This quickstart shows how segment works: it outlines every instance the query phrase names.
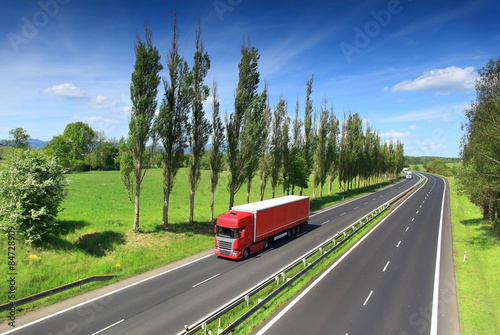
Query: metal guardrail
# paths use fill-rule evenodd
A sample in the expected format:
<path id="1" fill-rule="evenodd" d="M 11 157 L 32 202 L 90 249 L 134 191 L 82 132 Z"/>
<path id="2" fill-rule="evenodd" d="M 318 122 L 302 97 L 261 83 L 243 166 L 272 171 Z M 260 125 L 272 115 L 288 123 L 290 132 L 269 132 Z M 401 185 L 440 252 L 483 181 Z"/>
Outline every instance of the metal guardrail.
<path id="1" fill-rule="evenodd" d="M 282 277 L 285 283 L 272 292 L 267 297 L 260 301 L 236 320 L 228 327 L 218 333 L 225 334 L 232 330 L 274 297 L 280 293 L 314 266 L 354 235 L 354 233 L 371 221 L 392 205 L 417 188 L 419 183 L 385 203 L 353 223 L 311 250 L 286 266 L 273 274 L 255 286 L 192 325 L 186 329 L 178 333 L 178 335 L 189 334 L 193 334 L 200 330 L 205 330 L 206 335 L 207 325 L 214 321 L 241 303 L 249 300 L 249 297 L 257 293 L 271 283 L 275 281 L 279 282 L 279 278 Z M 306 267 L 293 277 L 285 281 L 285 273 L 294 268 L 302 262 Z M 322 255 L 312 263 L 307 265 L 306 260 L 318 252 Z M 326 252 L 322 250 L 332 242 L 334 246 Z M 335 240 L 343 235 L 343 240 L 337 244 Z"/>
<path id="2" fill-rule="evenodd" d="M 14 305 L 15 306 L 23 305 L 27 303 L 41 299 L 73 288 L 78 287 L 85 284 L 96 281 L 106 281 L 118 276 L 116 275 L 109 275 L 105 276 L 93 276 L 83 279 L 67 284 L 45 291 L 23 298 L 0 305 L 0 312 L 8 310 Z"/>

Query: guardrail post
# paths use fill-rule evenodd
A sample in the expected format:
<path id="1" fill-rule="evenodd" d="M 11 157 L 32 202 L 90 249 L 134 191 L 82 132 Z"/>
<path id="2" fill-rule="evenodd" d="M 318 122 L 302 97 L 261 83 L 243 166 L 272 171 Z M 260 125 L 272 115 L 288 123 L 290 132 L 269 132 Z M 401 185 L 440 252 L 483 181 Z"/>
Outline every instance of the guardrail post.
<path id="1" fill-rule="evenodd" d="M 307 267 L 307 262 L 306 258 L 303 258 L 303 261 L 302 259 L 304 267 Z"/>
<path id="2" fill-rule="evenodd" d="M 205 322 L 203 322 L 202 325 L 201 324 L 203 331 L 204 329 L 204 334 L 206 335 L 207 333 L 207 328 L 206 330 L 207 326 Z"/>
<path id="3" fill-rule="evenodd" d="M 279 285 L 279 276 L 277 276 L 275 277 L 276 283 L 276 285 Z"/>
<path id="4" fill-rule="evenodd" d="M 249 305 L 249 301 L 250 299 L 249 295 L 246 295 L 245 298 L 245 300 L 247 304 L 247 307 Z"/>
<path id="5" fill-rule="evenodd" d="M 323 255 L 323 248 L 321 247 L 320 246 L 319 251 L 320 255 Z"/>
<path id="6" fill-rule="evenodd" d="M 281 275 L 284 282 L 286 278 L 286 276 L 285 272 L 282 272 Z"/>

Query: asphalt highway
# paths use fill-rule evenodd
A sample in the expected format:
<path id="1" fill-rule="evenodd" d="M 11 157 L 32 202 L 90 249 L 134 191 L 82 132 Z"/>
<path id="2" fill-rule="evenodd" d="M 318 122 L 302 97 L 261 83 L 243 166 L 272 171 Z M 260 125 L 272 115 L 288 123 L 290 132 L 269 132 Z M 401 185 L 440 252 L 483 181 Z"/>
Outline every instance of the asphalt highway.
<path id="1" fill-rule="evenodd" d="M 194 323 L 263 280 L 363 216 L 417 183 L 420 179 L 416 177 L 411 180 L 403 180 L 394 185 L 316 213 L 312 213 L 309 223 L 300 234 L 289 239 L 284 238 L 272 243 L 268 250 L 254 255 L 243 261 L 234 261 L 217 257 L 212 254 L 167 271 L 72 306 L 29 322 L 22 321 L 27 318 L 19 317 L 16 323 L 18 327 L 11 329 L 2 324 L 0 330 L 8 333 L 24 334 L 177 334 L 186 326 Z M 431 271 L 424 266 L 418 271 Z M 388 271 L 394 271 L 394 263 Z M 372 301 L 379 296 L 378 290 Z M 386 245 L 378 247 L 384 249 Z M 360 274 L 360 278 L 366 275 Z"/>
<path id="2" fill-rule="evenodd" d="M 365 334 L 460 334 L 455 290 L 455 281 L 452 262 L 448 191 L 445 180 L 432 175 L 427 175 L 428 181 L 389 216 L 352 248 L 346 256 L 335 263 L 278 314 L 270 320 L 256 333 L 260 335 L 285 334 L 344 334 L 348 335 Z"/>

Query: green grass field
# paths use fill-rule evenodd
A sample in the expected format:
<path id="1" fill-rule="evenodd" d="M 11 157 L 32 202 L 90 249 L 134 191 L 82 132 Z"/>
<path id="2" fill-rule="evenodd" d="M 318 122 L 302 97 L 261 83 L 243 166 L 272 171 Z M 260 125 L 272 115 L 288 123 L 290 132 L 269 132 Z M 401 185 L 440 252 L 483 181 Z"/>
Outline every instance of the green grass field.
<path id="1" fill-rule="evenodd" d="M 461 331 L 462 335 L 483 334 L 500 334 L 500 239 L 499 232 L 494 230 L 487 220 L 483 220 L 481 211 L 463 195 L 458 195 L 455 178 L 448 178 L 451 190 L 450 197 L 451 214 L 453 233 L 454 258 Z M 467 261 L 463 260 L 465 251 L 467 251 Z"/>
<path id="2" fill-rule="evenodd" d="M 170 199 L 169 221 L 170 227 L 167 231 L 162 228 L 163 195 L 160 169 L 150 169 L 144 181 L 141 192 L 140 221 L 141 233 L 132 232 L 134 207 L 128 200 L 118 171 L 95 171 L 68 175 L 71 183 L 68 189 L 68 197 L 63 204 L 64 210 L 58 215 L 62 234 L 48 236 L 40 247 L 26 246 L 19 238 L 16 243 L 16 299 L 24 297 L 90 276 L 116 274 L 121 276 L 114 281 L 135 275 L 213 247 L 213 224 L 210 220 L 210 202 L 209 171 L 202 171 L 202 177 L 196 194 L 195 205 L 194 225 L 188 224 L 189 210 L 189 194 L 187 169 L 180 169 Z M 84 285 L 80 290 L 74 289 L 16 308 L 19 314 L 107 284 L 107 282 Z M 374 186 L 340 195 L 336 193 L 328 197 L 326 184 L 323 198 L 310 202 L 312 211 L 360 194 L 382 186 Z M 227 211 L 229 202 L 227 187 L 227 171 L 221 177 L 215 196 L 215 216 Z M 250 202 L 259 200 L 260 179 L 254 178 Z M 235 204 L 246 203 L 246 184 L 235 196 Z M 4 234 L 0 238 L 0 247 L 7 255 L 7 238 Z M 7 281 L 0 281 L 0 292 L 7 292 Z M 0 304 L 10 301 L 6 293 L 0 295 Z M 268 182 L 264 199 L 271 198 L 271 188 Z M 312 187 L 305 190 L 305 195 L 312 196 Z M 338 190 L 338 183 L 334 182 L 333 190 Z M 277 188 L 277 196 L 281 196 L 281 187 Z"/>

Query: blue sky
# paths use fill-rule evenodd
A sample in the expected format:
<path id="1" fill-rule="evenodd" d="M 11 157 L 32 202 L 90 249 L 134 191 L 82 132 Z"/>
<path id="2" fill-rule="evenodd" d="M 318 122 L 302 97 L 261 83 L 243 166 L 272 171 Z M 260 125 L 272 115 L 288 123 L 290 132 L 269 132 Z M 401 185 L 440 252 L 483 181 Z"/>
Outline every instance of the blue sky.
<path id="1" fill-rule="evenodd" d="M 478 70 L 500 55 L 500 2 L 491 0 L 479 1 L 418 1 L 414 0 L 362 1 L 262 1 L 236 0 L 179 1 L 177 6 L 181 54 L 191 65 L 198 17 L 202 24 L 202 37 L 212 65 L 205 82 L 210 85 L 217 79 L 222 113 L 231 113 L 234 107 L 233 92 L 238 79 L 238 65 L 242 40 L 249 40 L 260 52 L 259 69 L 262 83 L 268 81 L 271 107 L 276 105 L 281 93 L 288 102 L 288 113 L 293 120 L 297 97 L 300 104 L 300 114 L 303 118 L 307 81 L 314 73 L 313 104 L 319 110 L 326 98 L 340 120 L 348 111 L 357 112 L 386 139 L 399 139 L 405 144 L 405 155 L 458 157 L 460 152 L 461 124 L 465 121 L 463 110 L 475 99 L 474 84 Z M 7 139 L 11 128 L 22 127 L 34 138 L 46 141 L 61 133 L 69 122 L 83 121 L 112 139 L 127 135 L 130 110 L 130 85 L 134 62 L 134 44 L 137 30 L 143 37 L 144 19 L 148 20 L 153 32 L 153 42 L 161 54 L 163 63 L 170 48 L 173 1 L 105 1 L 51 0 L 29 1 L 7 0 L 0 15 L 0 139 Z M 210 104 L 207 100 L 207 117 L 211 114 Z"/>

